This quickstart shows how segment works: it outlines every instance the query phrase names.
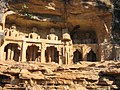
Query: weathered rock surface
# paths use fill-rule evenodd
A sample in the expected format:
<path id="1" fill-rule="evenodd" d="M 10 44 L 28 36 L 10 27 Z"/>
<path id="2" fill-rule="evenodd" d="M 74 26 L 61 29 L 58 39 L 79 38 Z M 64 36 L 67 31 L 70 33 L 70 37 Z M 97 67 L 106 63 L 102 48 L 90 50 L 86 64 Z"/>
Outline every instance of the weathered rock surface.
<path id="1" fill-rule="evenodd" d="M 119 61 L 113 62 L 115 61 L 96 62 L 81 62 L 80 64 L 68 65 L 63 65 L 59 66 L 58 64 L 54 63 L 47 63 L 47 64 L 32 62 L 24 63 L 20 63 L 12 61 L 9 61 L 5 62 L 0 62 L 0 89 L 7 90 L 27 90 L 25 89 L 34 90 L 119 90 L 120 88 L 120 71 L 119 66 L 120 68 L 120 63 Z"/>

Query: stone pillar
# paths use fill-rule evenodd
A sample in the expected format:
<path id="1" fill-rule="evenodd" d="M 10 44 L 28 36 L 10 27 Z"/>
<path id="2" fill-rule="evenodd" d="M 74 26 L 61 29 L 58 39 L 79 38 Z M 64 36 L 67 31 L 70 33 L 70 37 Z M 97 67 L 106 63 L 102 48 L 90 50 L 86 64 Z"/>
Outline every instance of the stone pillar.
<path id="1" fill-rule="evenodd" d="M 3 55 L 4 57 L 3 52 L 4 54 L 4 45 L 3 47 L 4 41 L 4 32 L 2 30 L 2 26 L 0 24 L 0 60 L 3 60 L 4 59 Z"/>
<path id="2" fill-rule="evenodd" d="M 14 50 L 15 48 L 12 44 L 11 56 L 11 58 L 9 59 L 13 60 L 14 56 Z"/>
<path id="3" fill-rule="evenodd" d="M 65 44 L 63 47 L 63 53 L 62 51 L 63 59 L 63 61 L 62 59 L 64 65 L 65 63 Z"/>
<path id="4" fill-rule="evenodd" d="M 66 46 L 66 64 L 69 64 L 69 46 Z"/>
<path id="5" fill-rule="evenodd" d="M 4 47 L 0 47 L 0 61 L 4 61 Z"/>
<path id="6" fill-rule="evenodd" d="M 65 44 L 64 56 L 66 57 L 64 57 L 65 61 L 65 64 L 67 64 L 67 49 Z"/>
<path id="7" fill-rule="evenodd" d="M 50 48 L 48 48 L 48 59 L 50 63 L 52 60 L 52 49 Z"/>
<path id="8" fill-rule="evenodd" d="M 0 25 L 0 31 L 4 30 L 3 29 L 2 25 Z"/>
<path id="9" fill-rule="evenodd" d="M 7 59 L 6 58 L 6 52 L 3 52 L 4 56 L 3 54 L 3 60 Z"/>
<path id="10" fill-rule="evenodd" d="M 53 62 L 55 61 L 54 58 L 54 48 L 50 48 L 52 49 L 51 52 L 51 58 Z"/>
<path id="11" fill-rule="evenodd" d="M 65 58 L 65 64 L 71 64 L 71 60 L 70 55 L 71 54 L 69 49 L 71 49 L 69 45 L 67 43 L 64 47 L 64 52 L 65 56 L 64 54 Z"/>
<path id="12" fill-rule="evenodd" d="M 70 51 L 71 47 L 70 49 L 70 46 L 66 46 L 66 62 L 67 64 L 71 64 Z"/>
<path id="13" fill-rule="evenodd" d="M 9 45 L 8 49 L 7 53 L 8 51 L 7 56 L 7 60 L 10 60 L 11 58 L 11 50 Z"/>
<path id="14" fill-rule="evenodd" d="M 61 56 L 62 56 L 61 48 L 58 49 L 59 53 L 59 62 L 57 62 L 61 65 L 63 63 L 62 60 Z"/>
<path id="15" fill-rule="evenodd" d="M 70 46 L 69 57 L 69 64 L 73 64 L 73 56 L 74 58 L 73 46 Z"/>
<path id="16" fill-rule="evenodd" d="M 23 40 L 21 50 L 21 62 L 26 62 L 26 52 L 27 48 L 26 41 Z"/>
<path id="17" fill-rule="evenodd" d="M 70 61 L 70 49 L 69 51 L 70 47 L 68 47 L 68 56 L 67 54 L 68 59 L 67 64 L 68 64 L 72 63 Z"/>
<path id="18" fill-rule="evenodd" d="M 63 39 L 62 40 L 64 43 L 63 55 L 64 59 L 64 63 L 67 64 L 68 64 L 68 52 L 69 54 L 68 50 L 70 49 L 66 48 L 71 44 L 69 43 L 71 40 L 71 38 L 69 34 L 68 33 L 68 29 L 67 28 L 63 30 L 63 34 L 62 37 Z"/>
<path id="19" fill-rule="evenodd" d="M 41 46 L 41 63 L 45 63 L 45 43 L 42 43 Z"/>
<path id="20" fill-rule="evenodd" d="M 69 64 L 69 46 L 66 44 L 64 47 L 64 56 L 65 64 Z"/>

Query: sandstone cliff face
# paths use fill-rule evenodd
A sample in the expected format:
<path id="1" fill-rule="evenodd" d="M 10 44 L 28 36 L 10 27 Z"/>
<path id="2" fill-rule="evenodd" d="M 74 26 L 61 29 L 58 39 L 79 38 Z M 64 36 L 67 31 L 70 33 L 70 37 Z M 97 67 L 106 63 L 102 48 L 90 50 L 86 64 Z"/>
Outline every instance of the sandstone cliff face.
<path id="1" fill-rule="evenodd" d="M 53 63 L 49 63 L 45 64 L 37 62 L 33 62 L 23 63 L 11 61 L 8 61 L 4 62 L 0 62 L 0 89 L 7 90 L 119 90 L 120 88 L 120 71 L 119 66 L 120 68 L 120 63 L 119 61 L 115 62 L 111 61 L 101 62 L 94 62 L 96 63 L 88 62 L 81 62 L 77 64 L 73 65 L 60 65 Z M 89 29 L 89 24 L 95 26 L 102 23 L 99 22 L 98 16 L 99 17 L 107 17 L 108 15 L 108 18 L 103 18 L 101 19 L 105 19 L 105 23 L 109 26 L 110 24 L 111 16 L 109 12 L 108 12 L 109 7 L 107 6 L 111 5 L 112 6 L 109 0 L 99 0 L 104 3 L 97 6 L 96 2 L 84 2 L 79 2 L 79 0 L 67 0 L 65 1 L 70 1 L 66 3 L 67 7 L 65 7 L 64 3 L 62 2 L 66 0 L 13 0 L 9 0 L 9 9 L 14 11 L 18 13 L 15 15 L 11 15 L 7 17 L 7 23 L 15 23 L 21 25 L 23 28 L 25 23 L 26 26 L 26 22 L 30 25 L 37 24 L 45 27 L 50 26 L 48 27 L 55 26 L 55 25 L 62 28 L 62 27 L 64 23 L 64 19 L 66 18 L 71 26 L 75 26 L 80 23 L 82 29 L 86 28 Z M 102 31 L 100 36 L 104 36 Z M 64 13 L 66 13 L 65 9 L 67 10 L 67 14 Z M 19 19 L 15 19 L 16 16 Z M 44 22 L 44 25 L 41 24 Z M 67 19 L 66 17 L 65 15 L 67 15 Z M 62 21 L 62 24 L 58 24 L 61 23 Z M 101 30 L 96 30 L 98 31 L 102 30 L 100 29 Z M 98 22 L 98 24 L 95 23 Z M 87 0 L 82 0 L 85 1 Z M 92 1 L 94 0 L 89 0 Z"/>
<path id="2" fill-rule="evenodd" d="M 48 23 L 50 20 L 50 23 L 56 23 L 60 22 L 64 23 L 66 19 L 66 22 L 69 22 L 68 27 L 69 25 L 69 24 L 73 26 L 77 25 L 81 23 L 82 24 L 81 27 L 85 24 L 86 27 L 87 20 L 88 22 L 90 18 L 96 19 L 97 20 L 99 16 L 104 16 L 105 18 L 110 16 L 110 14 L 109 12 L 113 5 L 111 4 L 109 0 L 106 1 L 102 0 L 103 1 L 96 0 L 98 1 L 90 0 L 85 1 L 83 0 L 38 0 L 40 1 L 34 0 L 21 0 L 19 1 L 15 0 L 11 0 L 7 3 L 9 4 L 9 9 L 14 11 L 17 12 L 20 16 L 14 16 L 8 17 L 8 22 L 16 23 L 17 25 L 17 21 L 15 20 L 13 21 L 12 17 L 20 18 L 21 15 L 21 13 L 23 17 L 22 17 L 24 20 L 29 19 L 40 21 L 46 21 Z M 109 19 L 108 21 L 110 21 Z"/>
<path id="3" fill-rule="evenodd" d="M 120 66 L 120 62 L 107 61 L 105 62 L 98 62 L 94 63 L 90 62 L 82 62 L 75 65 L 64 65 L 60 66 L 57 64 L 53 63 L 49 63 L 45 64 L 33 62 L 25 63 L 20 63 L 12 61 L 8 61 L 6 62 L 0 62 L 0 85 L 1 86 L 0 88 L 4 90 L 116 90 L 120 89 L 120 76 L 119 78 L 120 72 L 119 68 Z"/>
<path id="4" fill-rule="evenodd" d="M 108 1 L 90 0 L 50 0 L 38 0 L 40 1 L 34 0 L 19 0 L 21 1 L 15 0 L 11 0 L 9 2 L 8 1 L 9 9 L 15 11 L 16 13 L 17 14 L 9 15 L 6 18 L 6 25 L 16 24 L 16 25 L 21 27 L 30 28 L 34 26 L 41 29 L 48 29 L 52 27 L 58 28 L 59 29 L 63 28 L 68 27 L 70 32 L 78 25 L 80 25 L 80 29 L 84 31 L 87 30 L 93 30 L 96 32 L 98 39 L 99 43 L 100 43 L 104 42 L 104 38 L 110 38 L 110 36 L 105 34 L 109 33 L 106 31 L 111 31 L 110 26 L 111 28 L 112 15 L 111 11 L 112 5 L 109 1 L 109 3 L 105 3 Z M 104 36 L 102 37 L 99 36 Z M 108 5 L 109 4 L 111 5 Z"/>

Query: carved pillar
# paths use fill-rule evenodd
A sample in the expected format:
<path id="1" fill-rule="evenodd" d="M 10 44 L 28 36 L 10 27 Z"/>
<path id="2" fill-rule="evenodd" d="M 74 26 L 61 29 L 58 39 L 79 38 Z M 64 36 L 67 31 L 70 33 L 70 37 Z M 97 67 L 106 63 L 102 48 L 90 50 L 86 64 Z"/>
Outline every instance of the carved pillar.
<path id="1" fill-rule="evenodd" d="M 2 25 L 0 25 L 0 31 L 4 30 L 3 29 Z"/>
<path id="2" fill-rule="evenodd" d="M 15 48 L 12 44 L 11 56 L 11 58 L 9 59 L 13 60 L 14 54 L 14 50 Z"/>
<path id="3" fill-rule="evenodd" d="M 6 52 L 3 52 L 3 57 L 2 57 L 5 62 L 6 59 Z"/>
<path id="4" fill-rule="evenodd" d="M 71 64 L 72 63 L 71 60 L 71 50 L 69 49 L 72 49 L 70 45 L 69 47 L 68 43 L 67 45 L 65 45 L 64 55 L 65 53 L 64 57 L 65 55 L 65 64 Z"/>
<path id="5" fill-rule="evenodd" d="M 66 54 L 65 52 L 66 56 L 66 64 L 69 64 L 69 46 L 66 46 Z"/>
<path id="6" fill-rule="evenodd" d="M 4 52 L 4 48 L 6 47 L 3 46 L 4 42 L 4 33 L 2 28 L 2 24 L 0 24 L 0 60 L 3 60 L 4 58 L 4 53 L 3 55 Z"/>
<path id="7" fill-rule="evenodd" d="M 52 50 L 49 46 L 48 51 L 48 59 L 50 63 L 52 60 Z"/>
<path id="8" fill-rule="evenodd" d="M 65 64 L 68 64 L 68 58 L 69 48 L 67 47 L 71 44 L 69 43 L 71 40 L 71 38 L 69 34 L 68 33 L 68 29 L 67 28 L 64 30 L 62 31 L 65 31 L 62 36 L 63 39 L 62 40 L 64 43 L 64 47 L 63 51 L 64 49 L 63 55 Z"/>
<path id="9" fill-rule="evenodd" d="M 10 46 L 8 46 L 8 50 L 7 53 L 8 51 L 7 56 L 7 60 L 10 60 L 11 58 L 11 51 Z"/>
<path id="10" fill-rule="evenodd" d="M 56 61 L 54 59 L 54 48 L 52 46 L 51 51 L 51 56 L 52 62 Z"/>
<path id="11" fill-rule="evenodd" d="M 67 64 L 67 51 L 66 53 L 67 49 L 65 45 L 64 54 L 65 64 Z"/>
<path id="12" fill-rule="evenodd" d="M 68 51 L 66 52 L 68 52 L 67 57 L 68 57 L 67 64 L 68 64 L 72 63 L 70 61 L 70 49 L 69 51 L 70 47 L 68 47 Z"/>
<path id="13" fill-rule="evenodd" d="M 64 49 L 64 54 L 63 52 L 64 56 L 63 54 L 64 58 L 65 64 L 69 64 L 69 46 L 67 44 L 65 45 L 63 51 Z"/>
<path id="14" fill-rule="evenodd" d="M 41 62 L 44 63 L 45 63 L 45 43 L 42 43 L 41 46 Z"/>
<path id="15" fill-rule="evenodd" d="M 4 47 L 0 47 L 0 61 L 3 61 L 4 59 Z"/>
<path id="16" fill-rule="evenodd" d="M 62 60 L 61 55 L 62 57 L 62 53 L 61 50 L 62 52 L 61 48 L 58 49 L 59 53 L 59 62 L 57 62 L 61 65 L 62 64 Z"/>
<path id="17" fill-rule="evenodd" d="M 65 53 L 64 55 L 65 50 L 65 46 L 63 46 L 62 51 L 62 64 L 65 64 Z"/>
<path id="18" fill-rule="evenodd" d="M 69 60 L 70 64 L 73 64 L 73 56 L 74 58 L 73 51 L 73 46 L 70 46 L 69 56 Z"/>
<path id="19" fill-rule="evenodd" d="M 26 62 L 26 50 L 27 48 L 26 41 L 23 40 L 22 44 L 21 53 L 21 62 Z"/>

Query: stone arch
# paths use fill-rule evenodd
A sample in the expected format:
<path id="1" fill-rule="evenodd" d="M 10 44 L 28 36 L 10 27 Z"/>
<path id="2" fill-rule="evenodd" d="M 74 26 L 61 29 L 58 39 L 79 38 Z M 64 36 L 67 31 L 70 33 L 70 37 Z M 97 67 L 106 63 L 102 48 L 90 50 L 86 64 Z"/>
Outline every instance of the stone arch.
<path id="1" fill-rule="evenodd" d="M 18 44 L 14 43 L 10 43 L 6 45 L 4 49 L 5 56 L 5 60 L 11 60 L 20 61 L 20 46 Z"/>
<path id="2" fill-rule="evenodd" d="M 29 46 L 28 45 L 26 52 L 26 57 L 27 61 L 42 61 L 40 60 L 41 58 L 40 59 L 41 55 L 41 51 L 39 50 L 39 46 L 33 45 Z"/>
<path id="3" fill-rule="evenodd" d="M 7 36 L 7 30 L 5 33 L 5 36 Z"/>
<path id="4" fill-rule="evenodd" d="M 9 36 L 13 35 L 12 34 L 11 30 L 10 32 L 9 30 Z"/>
<path id="5" fill-rule="evenodd" d="M 31 40 L 33 37 L 33 35 L 30 35 Z"/>
<path id="6" fill-rule="evenodd" d="M 93 62 L 97 61 L 97 56 L 92 49 L 91 50 L 87 55 L 87 61 L 89 61 Z"/>
<path id="7" fill-rule="evenodd" d="M 78 50 L 76 50 L 73 55 L 74 55 L 73 58 L 73 63 L 75 64 L 81 61 L 82 61 L 82 53 Z"/>
<path id="8" fill-rule="evenodd" d="M 59 63 L 59 52 L 56 47 L 52 46 L 48 47 L 47 47 L 45 51 L 45 54 L 46 62 L 52 62 Z"/>

